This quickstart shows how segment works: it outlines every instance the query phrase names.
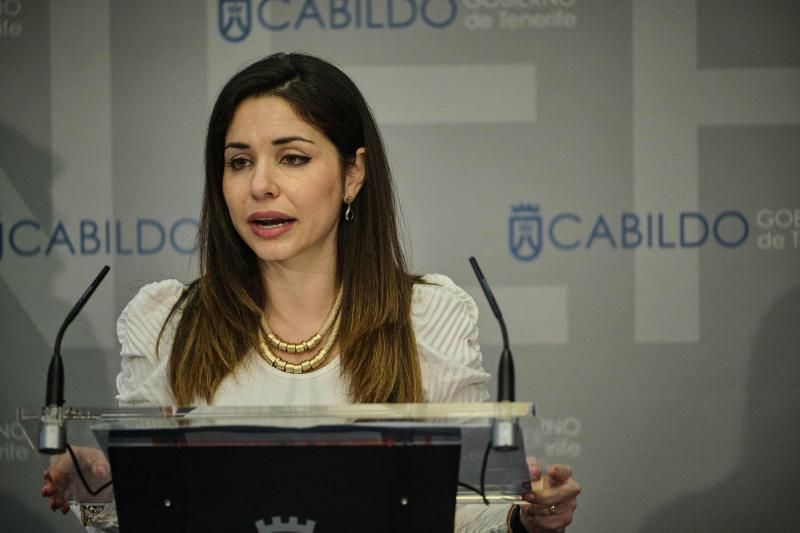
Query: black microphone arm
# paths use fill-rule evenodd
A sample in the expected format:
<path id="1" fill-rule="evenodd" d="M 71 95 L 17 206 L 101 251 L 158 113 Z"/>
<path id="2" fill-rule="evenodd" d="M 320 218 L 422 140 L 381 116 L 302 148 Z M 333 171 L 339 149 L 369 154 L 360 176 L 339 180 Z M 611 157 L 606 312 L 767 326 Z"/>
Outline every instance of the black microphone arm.
<path id="1" fill-rule="evenodd" d="M 515 379 L 513 359 L 509 343 L 507 329 L 501 312 L 488 283 L 479 266 L 475 257 L 469 257 L 469 261 L 493 312 L 498 321 L 501 330 L 503 346 L 498 369 L 498 392 L 497 397 L 499 402 L 515 402 Z M 511 450 L 517 449 L 514 432 L 515 426 L 513 420 L 495 419 L 493 424 L 492 435 L 492 445 L 494 449 Z"/>
<path id="2" fill-rule="evenodd" d="M 66 431 L 63 424 L 64 385 L 64 372 L 63 361 L 60 353 L 62 340 L 66 329 L 80 312 L 111 268 L 107 264 L 101 270 L 68 314 L 61 326 L 56 337 L 53 354 L 49 365 L 47 378 L 45 406 L 40 429 L 38 448 L 40 453 L 49 454 L 64 453 L 66 444 Z"/>

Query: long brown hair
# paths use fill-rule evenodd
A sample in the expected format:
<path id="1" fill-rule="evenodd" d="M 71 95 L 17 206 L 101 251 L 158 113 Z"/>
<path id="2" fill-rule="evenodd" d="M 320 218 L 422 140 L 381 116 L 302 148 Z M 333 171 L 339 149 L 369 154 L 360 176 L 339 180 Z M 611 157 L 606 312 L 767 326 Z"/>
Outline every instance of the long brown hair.
<path id="1" fill-rule="evenodd" d="M 349 400 L 356 402 L 418 402 L 424 400 L 419 362 L 410 311 L 414 283 L 421 281 L 409 273 L 398 233 L 393 183 L 380 134 L 367 103 L 353 82 L 340 69 L 311 55 L 278 53 L 264 58 L 240 71 L 223 88 L 211 113 L 205 147 L 205 186 L 197 240 L 200 277 L 189 285 L 169 314 L 158 341 L 172 319 L 180 312 L 169 359 L 169 382 L 178 405 L 189 405 L 200 399 L 210 403 L 220 383 L 259 345 L 266 293 L 256 256 L 235 231 L 222 192 L 225 135 L 238 105 L 249 97 L 272 95 L 285 99 L 302 119 L 323 132 L 338 150 L 344 169 L 353 163 L 357 148 L 365 147 L 366 181 L 352 205 L 357 220 L 345 223 L 340 216 L 337 234 L 336 282 L 343 288 L 339 341 L 342 373 L 347 382 Z"/>

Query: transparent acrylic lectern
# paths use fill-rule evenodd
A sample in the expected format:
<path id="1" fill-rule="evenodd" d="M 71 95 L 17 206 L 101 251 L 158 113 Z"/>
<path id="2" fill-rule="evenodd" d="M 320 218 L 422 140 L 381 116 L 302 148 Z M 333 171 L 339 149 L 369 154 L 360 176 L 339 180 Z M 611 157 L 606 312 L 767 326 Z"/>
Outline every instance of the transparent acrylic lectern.
<path id="1" fill-rule="evenodd" d="M 531 485 L 525 456 L 535 455 L 541 440 L 531 403 L 519 402 L 455 404 L 360 404 L 331 406 L 205 407 L 174 409 L 146 408 L 68 408 L 63 410 L 68 442 L 78 456 L 110 464 L 110 475 L 97 479 L 89 466 L 83 468 L 91 490 L 113 483 L 94 496 L 83 487 L 78 475 L 72 475 L 70 501 L 79 508 L 86 525 L 115 507 L 121 531 L 245 531 L 262 533 L 300 531 L 323 533 L 327 531 L 453 531 L 455 505 L 515 502 Z M 491 445 L 492 425 L 498 420 L 513 422 L 516 450 L 493 449 Z M 17 413 L 32 447 L 36 448 L 43 410 L 39 408 L 20 408 Z M 73 465 L 68 453 L 60 456 L 41 456 L 43 461 Z"/>

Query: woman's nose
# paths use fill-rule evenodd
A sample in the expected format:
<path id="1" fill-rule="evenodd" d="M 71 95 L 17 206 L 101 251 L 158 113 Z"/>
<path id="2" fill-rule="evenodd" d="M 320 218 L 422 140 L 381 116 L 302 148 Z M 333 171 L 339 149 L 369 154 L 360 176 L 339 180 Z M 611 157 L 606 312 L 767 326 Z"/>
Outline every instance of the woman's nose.
<path id="1" fill-rule="evenodd" d="M 256 198 L 275 197 L 279 195 L 279 189 L 277 181 L 277 176 L 278 170 L 274 165 L 266 164 L 258 164 L 255 169 L 251 183 L 251 195 Z"/>

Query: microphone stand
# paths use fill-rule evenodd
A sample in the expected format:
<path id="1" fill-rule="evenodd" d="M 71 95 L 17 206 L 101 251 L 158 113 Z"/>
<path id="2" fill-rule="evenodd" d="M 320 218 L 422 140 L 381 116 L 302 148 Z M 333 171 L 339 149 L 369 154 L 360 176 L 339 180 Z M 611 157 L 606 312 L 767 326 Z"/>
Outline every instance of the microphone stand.
<path id="1" fill-rule="evenodd" d="M 509 344 L 507 329 L 500 310 L 487 281 L 474 257 L 470 257 L 469 261 L 493 312 L 498 321 L 502 333 L 503 348 L 500 358 L 498 370 L 498 402 L 515 402 L 515 380 L 513 360 Z M 492 448 L 496 450 L 514 450 L 518 448 L 515 437 L 515 420 L 511 418 L 494 418 L 492 429 Z"/>
<path id="2" fill-rule="evenodd" d="M 66 329 L 82 309 L 111 268 L 106 265 L 98 274 L 78 301 L 68 314 L 58 332 L 54 347 L 54 352 L 52 356 L 48 370 L 45 405 L 43 410 L 42 423 L 40 427 L 38 445 L 39 452 L 45 454 L 55 454 L 64 453 L 66 446 L 66 429 L 63 423 L 64 387 L 64 369 L 61 354 L 61 344 Z"/>

